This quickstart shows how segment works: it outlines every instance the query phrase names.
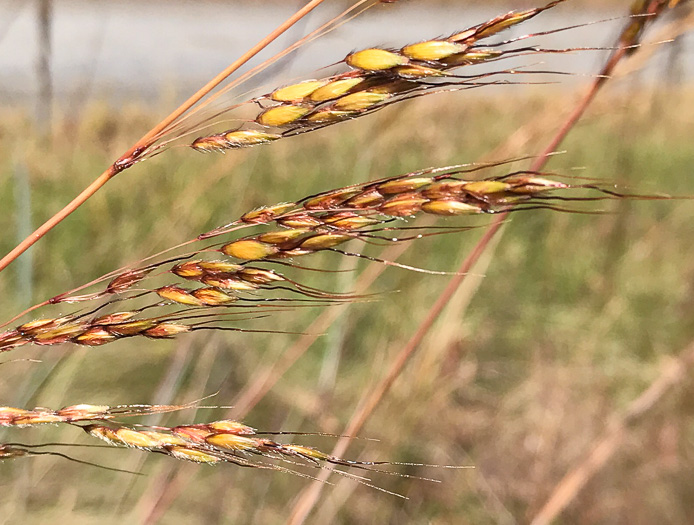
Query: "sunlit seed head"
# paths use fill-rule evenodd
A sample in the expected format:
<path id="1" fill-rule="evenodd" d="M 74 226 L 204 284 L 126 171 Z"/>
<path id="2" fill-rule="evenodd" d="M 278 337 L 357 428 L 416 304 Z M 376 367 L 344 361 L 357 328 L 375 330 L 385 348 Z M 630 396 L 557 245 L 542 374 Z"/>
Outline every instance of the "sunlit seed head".
<path id="1" fill-rule="evenodd" d="M 171 322 L 163 322 L 154 327 L 148 329 L 141 333 L 146 337 L 155 338 L 170 338 L 180 334 L 189 332 L 193 329 L 189 326 Z"/>
<path id="2" fill-rule="evenodd" d="M 130 288 L 135 284 L 139 282 L 151 272 L 151 269 L 139 269 L 127 271 L 114 278 L 107 286 L 106 291 L 109 293 L 120 293 Z"/>
<path id="3" fill-rule="evenodd" d="M 192 291 L 192 295 L 202 303 L 207 306 L 219 306 L 229 304 L 238 300 L 236 296 L 231 295 L 214 288 L 203 288 Z"/>
<path id="4" fill-rule="evenodd" d="M 322 221 L 310 215 L 302 214 L 292 214 L 292 215 L 278 220 L 278 223 L 284 226 L 292 228 L 300 228 L 311 229 L 321 225 Z"/>
<path id="5" fill-rule="evenodd" d="M 557 189 L 563 189 L 571 187 L 564 183 L 534 176 L 515 176 L 513 177 L 509 177 L 503 180 L 509 185 L 508 191 L 518 194 L 527 195 L 549 191 Z"/>
<path id="6" fill-rule="evenodd" d="M 364 81 L 364 77 L 350 77 L 332 81 L 311 93 L 310 100 L 314 102 L 325 102 L 339 97 L 344 95 Z"/>
<path id="7" fill-rule="evenodd" d="M 413 215 L 417 213 L 421 210 L 422 204 L 426 203 L 428 200 L 417 193 L 407 193 L 391 198 L 379 207 L 379 211 L 384 214 L 393 216 L 404 217 Z"/>
<path id="8" fill-rule="evenodd" d="M 275 255 L 279 252 L 279 248 L 273 245 L 264 243 L 253 239 L 242 239 L 222 246 L 221 251 L 227 255 L 238 259 L 247 260 L 260 260 Z"/>
<path id="9" fill-rule="evenodd" d="M 290 453 L 314 459 L 319 460 L 326 460 L 330 458 L 330 456 L 318 450 L 309 447 L 298 445 L 291 444 L 287 445 L 283 445 L 283 450 Z"/>
<path id="10" fill-rule="evenodd" d="M 303 241 L 300 246 L 301 249 L 316 251 L 331 248 L 353 239 L 353 236 L 336 233 L 328 233 L 324 234 L 318 234 Z"/>
<path id="11" fill-rule="evenodd" d="M 401 66 L 394 68 L 393 72 L 405 79 L 422 79 L 430 77 L 438 77 L 447 75 L 444 71 L 430 67 L 412 64 L 411 65 Z"/>
<path id="12" fill-rule="evenodd" d="M 111 428 L 106 426 L 93 424 L 94 425 L 87 425 L 82 427 L 85 431 L 94 437 L 98 438 L 112 445 L 121 446 L 128 446 L 118 436 L 115 430 Z"/>
<path id="13" fill-rule="evenodd" d="M 311 210 L 321 210 L 333 208 L 343 203 L 352 197 L 360 193 L 358 189 L 351 188 L 342 189 L 319 195 L 307 200 L 303 204 L 303 208 Z"/>
<path id="14" fill-rule="evenodd" d="M 115 434 L 122 443 L 126 446 L 134 448 L 149 449 L 155 449 L 161 447 L 161 443 L 153 437 L 138 431 L 131 429 L 122 427 L 115 430 Z"/>
<path id="15" fill-rule="evenodd" d="M 218 134 L 214 135 L 196 138 L 191 145 L 192 148 L 199 152 L 206 153 L 223 151 L 229 147 L 228 143 L 223 134 Z"/>
<path id="16" fill-rule="evenodd" d="M 482 180 L 480 181 L 474 181 L 465 183 L 463 187 L 464 191 L 473 194 L 482 196 L 491 194 L 507 192 L 511 186 L 509 184 L 503 181 L 491 180 Z"/>
<path id="17" fill-rule="evenodd" d="M 167 447 L 167 452 L 173 457 L 177 459 L 198 463 L 211 464 L 216 464 L 224 460 L 210 453 L 195 449 L 176 445 Z"/>
<path id="18" fill-rule="evenodd" d="M 91 326 L 102 326 L 115 324 L 124 322 L 130 319 L 135 316 L 138 312 L 130 311 L 123 312 L 118 312 L 98 317 L 91 321 Z"/>
<path id="19" fill-rule="evenodd" d="M 512 12 L 501 16 L 485 24 L 487 26 L 480 30 L 478 30 L 475 36 L 478 39 L 486 38 L 494 35 L 508 28 L 523 22 L 538 13 L 538 9 L 529 9 L 524 11 Z"/>
<path id="20" fill-rule="evenodd" d="M 388 181 L 378 185 L 376 188 L 381 194 L 397 194 L 405 192 L 411 192 L 428 185 L 432 183 L 433 179 L 429 177 L 409 177 Z"/>
<path id="21" fill-rule="evenodd" d="M 409 45 L 402 48 L 401 52 L 408 57 L 415 60 L 430 61 L 436 61 L 467 50 L 467 46 L 456 42 L 444 40 L 430 40 L 432 41 L 421 42 Z"/>
<path id="22" fill-rule="evenodd" d="M 367 91 L 362 91 L 346 95 L 336 100 L 333 106 L 337 111 L 347 111 L 351 112 L 367 110 L 383 102 L 393 95 L 386 93 L 379 93 Z"/>
<path id="23" fill-rule="evenodd" d="M 189 261 L 187 262 L 181 263 L 172 267 L 171 272 L 178 276 L 182 278 L 195 280 L 203 276 L 203 269 L 199 266 L 200 261 Z"/>
<path id="24" fill-rule="evenodd" d="M 84 333 L 76 337 L 73 341 L 79 344 L 90 346 L 98 346 L 109 343 L 117 339 L 117 337 L 102 327 L 97 327 L 91 328 Z"/>
<path id="25" fill-rule="evenodd" d="M 262 242 L 275 245 L 276 244 L 282 244 L 299 238 L 306 234 L 308 230 L 304 229 L 290 229 L 288 230 L 281 230 L 264 233 L 257 236 L 257 239 Z"/>
<path id="26" fill-rule="evenodd" d="M 345 62 L 352 67 L 367 71 L 382 71 L 391 69 L 395 67 L 407 64 L 409 61 L 406 57 L 394 52 L 376 48 L 358 51 L 349 55 L 345 58 Z"/>
<path id="27" fill-rule="evenodd" d="M 204 442 L 206 437 L 214 433 L 205 425 L 184 425 L 175 427 L 171 430 L 173 434 L 192 442 L 199 443 Z"/>
<path id="28" fill-rule="evenodd" d="M 110 409 L 110 407 L 106 405 L 98 405 L 80 404 L 71 406 L 65 407 L 57 411 L 57 414 L 63 419 L 71 421 L 81 421 L 101 418 L 107 415 Z"/>
<path id="29" fill-rule="evenodd" d="M 273 100 L 280 102 L 296 102 L 304 100 L 321 87 L 329 82 L 326 80 L 310 80 L 303 82 L 283 87 L 274 91 L 270 96 Z"/>
<path id="30" fill-rule="evenodd" d="M 455 196 L 464 193 L 464 188 L 468 181 L 454 180 L 445 180 L 441 181 L 435 182 L 420 191 L 424 197 L 432 199 L 445 198 Z"/>
<path id="31" fill-rule="evenodd" d="M 276 217 L 290 210 L 295 207 L 295 203 L 284 203 L 276 205 L 258 208 L 241 216 L 241 221 L 248 223 L 264 223 L 272 220 Z"/>
<path id="32" fill-rule="evenodd" d="M 52 412 L 46 412 L 37 411 L 33 412 L 30 412 L 25 415 L 16 417 L 12 424 L 19 426 L 27 426 L 43 424 L 53 424 L 62 422 L 63 418 L 57 414 Z"/>
<path id="33" fill-rule="evenodd" d="M 87 330 L 87 326 L 82 323 L 75 323 L 77 324 L 72 324 L 35 334 L 32 336 L 33 340 L 36 344 L 57 344 L 66 341 L 83 333 Z"/>
<path id="34" fill-rule="evenodd" d="M 349 230 L 353 230 L 381 223 L 379 219 L 370 218 L 351 214 L 351 216 L 344 216 L 344 214 L 340 214 L 337 216 L 325 219 L 325 223 L 335 228 Z"/>
<path id="35" fill-rule="evenodd" d="M 284 277 L 271 270 L 267 270 L 258 268 L 247 267 L 239 272 L 239 277 L 248 282 L 261 285 L 274 282 L 285 281 Z"/>
<path id="36" fill-rule="evenodd" d="M 156 293 L 163 299 L 186 305 L 197 306 L 203 305 L 201 301 L 193 296 L 189 291 L 174 285 L 168 285 L 155 290 Z"/>
<path id="37" fill-rule="evenodd" d="M 226 432 L 239 435 L 248 435 L 257 433 L 255 429 L 237 421 L 231 420 L 220 420 L 207 424 L 207 427 L 213 431 Z"/>
<path id="38" fill-rule="evenodd" d="M 207 437 L 206 442 L 215 447 L 226 450 L 241 451 L 255 450 L 258 448 L 256 439 L 245 437 L 230 433 L 222 433 L 220 434 L 214 434 Z"/>
<path id="39" fill-rule="evenodd" d="M 482 211 L 480 207 L 454 200 L 433 200 L 422 204 L 421 208 L 423 212 L 436 215 L 451 216 L 473 214 L 481 213 Z"/>
<path id="40" fill-rule="evenodd" d="M 343 121 L 351 118 L 359 114 L 359 112 L 351 111 L 341 111 L 330 108 L 323 108 L 309 114 L 306 118 L 307 121 L 317 124 L 325 124 Z"/>
<path id="41" fill-rule="evenodd" d="M 157 446 L 151 448 L 159 448 L 168 445 L 181 446 L 185 446 L 188 442 L 180 437 L 160 432 L 152 431 L 140 431 L 140 435 L 141 434 L 156 442 Z"/>
<path id="42" fill-rule="evenodd" d="M 385 199 L 383 195 L 376 189 L 371 189 L 356 195 L 345 202 L 345 206 L 352 208 L 358 208 L 360 209 L 372 207 L 380 205 Z"/>
<path id="43" fill-rule="evenodd" d="M 312 108 L 300 106 L 288 105 L 281 105 L 266 109 L 256 118 L 256 122 L 264 126 L 271 127 L 283 127 L 292 124 L 303 117 L 310 112 Z"/>
<path id="44" fill-rule="evenodd" d="M 255 130 L 240 130 L 229 132 L 224 134 L 224 138 L 227 142 L 227 148 L 241 148 L 268 143 L 281 138 L 281 135 L 273 134 Z"/>
<path id="45" fill-rule="evenodd" d="M 498 57 L 503 54 L 501 50 L 487 49 L 473 49 L 459 54 L 453 55 L 441 61 L 448 67 L 455 67 L 465 65 L 475 64 L 487 61 Z"/>
<path id="46" fill-rule="evenodd" d="M 108 325 L 107 330 L 111 333 L 121 336 L 132 336 L 137 335 L 157 325 L 157 321 L 150 319 L 146 319 L 113 325 Z"/>
<path id="47" fill-rule="evenodd" d="M 227 290 L 244 291 L 253 291 L 260 287 L 256 284 L 245 281 L 235 274 L 212 274 L 210 275 L 206 275 L 201 281 L 203 284 Z"/>

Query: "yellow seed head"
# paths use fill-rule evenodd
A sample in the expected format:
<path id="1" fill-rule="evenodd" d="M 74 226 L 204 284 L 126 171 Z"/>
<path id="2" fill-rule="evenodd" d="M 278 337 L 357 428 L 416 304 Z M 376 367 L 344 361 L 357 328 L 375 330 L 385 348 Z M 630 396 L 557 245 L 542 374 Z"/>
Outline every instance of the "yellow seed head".
<path id="1" fill-rule="evenodd" d="M 359 112 L 351 111 L 340 111 L 329 108 L 325 108 L 316 111 L 308 115 L 306 119 L 308 121 L 317 124 L 325 124 L 343 121 L 356 116 Z"/>
<path id="2" fill-rule="evenodd" d="M 109 343 L 117 339 L 117 337 L 102 327 L 97 326 L 90 329 L 75 338 L 76 343 L 89 346 L 98 346 Z"/>
<path id="3" fill-rule="evenodd" d="M 325 460 L 330 459 L 330 456 L 318 450 L 309 447 L 298 445 L 289 444 L 283 446 L 283 450 L 287 452 L 301 456 L 306 457 L 317 460 Z"/>
<path id="4" fill-rule="evenodd" d="M 384 197 L 377 189 L 372 189 L 361 193 L 351 198 L 345 202 L 345 207 L 356 208 L 361 209 L 378 206 L 384 202 Z"/>
<path id="5" fill-rule="evenodd" d="M 214 152 L 219 152 L 228 149 L 227 141 L 224 136 L 224 134 L 217 134 L 209 136 L 201 137 L 194 140 L 190 147 L 199 152 L 205 153 Z"/>
<path id="6" fill-rule="evenodd" d="M 172 433 L 175 435 L 193 442 L 198 443 L 204 442 L 206 438 L 213 433 L 206 425 L 183 425 L 172 428 Z"/>
<path id="7" fill-rule="evenodd" d="M 312 92 L 309 98 L 314 102 L 323 102 L 335 99 L 345 94 L 355 87 L 363 81 L 363 77 L 349 77 L 332 81 Z"/>
<path id="8" fill-rule="evenodd" d="M 87 329 L 86 324 L 71 324 L 43 332 L 33 335 L 33 339 L 36 344 L 42 344 L 47 345 L 65 342 L 72 338 L 84 333 Z"/>
<path id="9" fill-rule="evenodd" d="M 174 458 L 198 463 L 211 464 L 221 463 L 222 459 L 210 453 L 184 446 L 174 445 L 167 447 L 167 451 Z"/>
<path id="10" fill-rule="evenodd" d="M 105 290 L 109 293 L 119 293 L 128 289 L 132 286 L 140 281 L 152 271 L 151 269 L 139 269 L 135 270 L 130 270 L 123 273 L 112 279 Z"/>
<path id="11" fill-rule="evenodd" d="M 109 427 L 101 425 L 88 425 L 82 427 L 85 431 L 94 437 L 98 438 L 112 445 L 119 446 L 127 446 L 118 436 L 115 430 Z"/>
<path id="12" fill-rule="evenodd" d="M 260 285 L 267 284 L 271 282 L 285 281 L 284 277 L 271 270 L 267 270 L 258 268 L 247 267 L 239 272 L 239 277 L 245 281 L 248 282 Z"/>
<path id="13" fill-rule="evenodd" d="M 312 229 L 322 224 L 322 221 L 312 216 L 304 214 L 292 214 L 292 215 L 278 220 L 278 223 L 284 226 L 292 228 L 297 228 Z"/>
<path id="14" fill-rule="evenodd" d="M 222 252 L 229 256 L 244 260 L 258 260 L 273 256 L 279 252 L 279 248 L 273 245 L 263 243 L 253 239 L 243 239 L 224 245 L 221 249 Z"/>
<path id="15" fill-rule="evenodd" d="M 227 143 L 227 148 L 242 148 L 261 144 L 265 144 L 281 138 L 281 135 L 273 134 L 255 130 L 239 130 L 226 133 L 223 136 Z"/>
<path id="16" fill-rule="evenodd" d="M 172 301 L 181 304 L 195 306 L 203 305 L 201 301 L 192 295 L 189 291 L 177 286 L 172 285 L 168 285 L 155 290 L 158 295 L 163 299 Z"/>
<path id="17" fill-rule="evenodd" d="M 180 324 L 171 322 L 164 322 L 152 328 L 146 330 L 142 333 L 147 337 L 154 338 L 171 338 L 182 333 L 186 333 L 192 330 L 190 326 Z"/>
<path id="18" fill-rule="evenodd" d="M 228 304 L 238 300 L 237 296 L 230 295 L 214 288 L 203 288 L 192 291 L 192 295 L 203 304 L 209 306 L 219 306 Z"/>
<path id="19" fill-rule="evenodd" d="M 272 221 L 276 217 L 290 210 L 295 207 L 295 203 L 283 203 L 271 206 L 262 207 L 247 213 L 241 217 L 241 221 L 248 223 L 264 223 Z"/>
<path id="20" fill-rule="evenodd" d="M 111 314 L 105 315 L 97 318 L 91 321 L 90 325 L 101 326 L 110 325 L 114 324 L 121 323 L 130 319 L 137 314 L 137 312 L 129 311 L 123 312 L 118 312 Z"/>
<path id="21" fill-rule="evenodd" d="M 564 189 L 569 187 L 568 185 L 560 182 L 533 176 L 515 176 L 504 179 L 504 180 L 509 186 L 508 191 L 518 194 L 527 195 L 549 191 L 556 189 Z"/>
<path id="22" fill-rule="evenodd" d="M 196 280 L 200 278 L 204 273 L 202 269 L 199 264 L 200 261 L 189 261 L 174 266 L 170 271 L 181 278 Z"/>
<path id="23" fill-rule="evenodd" d="M 301 106 L 287 105 L 281 105 L 266 109 L 256 118 L 256 122 L 264 126 L 271 127 L 282 127 L 293 123 L 300 119 L 310 112 L 311 108 Z"/>
<path id="24" fill-rule="evenodd" d="M 318 89 L 329 82 L 326 80 L 311 80 L 287 86 L 274 91 L 270 96 L 273 100 L 280 102 L 295 102 L 302 101 L 308 97 Z"/>
<path id="25" fill-rule="evenodd" d="M 258 285 L 244 281 L 236 274 L 213 274 L 204 276 L 201 282 L 207 285 L 227 290 L 244 291 L 252 291 L 258 289 Z"/>
<path id="26" fill-rule="evenodd" d="M 252 438 L 245 437 L 230 433 L 222 433 L 220 434 L 214 434 L 207 437 L 206 442 L 211 445 L 221 449 L 237 451 L 242 451 L 255 450 L 258 448 L 258 444 L 256 440 Z"/>
<path id="27" fill-rule="evenodd" d="M 366 110 L 375 106 L 391 97 L 392 95 L 385 93 L 379 93 L 367 91 L 362 91 L 349 94 L 338 99 L 334 104 L 334 108 L 340 111 L 346 111 L 353 112 Z"/>
<path id="28" fill-rule="evenodd" d="M 0 426 L 6 426 L 14 424 L 15 419 L 23 417 L 31 413 L 32 412 L 27 410 L 11 407 L 0 407 Z"/>
<path id="29" fill-rule="evenodd" d="M 108 325 L 107 330 L 111 333 L 121 336 L 132 336 L 137 335 L 157 325 L 157 321 L 149 319 L 146 319 L 113 325 Z"/>
<path id="30" fill-rule="evenodd" d="M 152 448 L 160 448 L 167 445 L 184 446 L 189 442 L 176 436 L 159 432 L 153 431 L 141 431 L 140 434 L 147 436 L 158 444 L 156 446 L 152 446 Z"/>
<path id="31" fill-rule="evenodd" d="M 345 58 L 345 62 L 352 67 L 367 71 L 382 71 L 394 68 L 394 67 L 404 65 L 409 62 L 406 57 L 394 52 L 376 48 L 372 48 L 355 52 L 349 55 Z"/>
<path id="32" fill-rule="evenodd" d="M 163 445 L 160 441 L 153 437 L 144 433 L 128 428 L 119 428 L 114 432 L 117 437 L 125 446 L 134 448 L 147 449 L 152 449 L 159 448 Z"/>
<path id="33" fill-rule="evenodd" d="M 203 269 L 206 274 L 211 273 L 232 273 L 237 271 L 243 268 L 243 266 L 224 261 L 201 261 L 199 264 L 200 268 Z"/>
<path id="34" fill-rule="evenodd" d="M 381 221 L 377 219 L 350 214 L 351 215 L 340 214 L 339 215 L 326 219 L 325 223 L 335 228 L 347 230 L 353 230 L 362 228 L 368 226 L 381 223 Z"/>
<path id="35" fill-rule="evenodd" d="M 333 208 L 340 205 L 352 197 L 360 193 L 359 190 L 352 188 L 343 188 L 343 189 L 332 191 L 328 193 L 321 194 L 307 200 L 303 204 L 303 208 L 311 210 L 321 210 Z"/>
<path id="36" fill-rule="evenodd" d="M 436 215 L 451 216 L 473 214 L 480 213 L 483 211 L 477 206 L 454 200 L 433 200 L 423 204 L 421 208 L 423 212 Z"/>
<path id="37" fill-rule="evenodd" d="M 502 51 L 491 49 L 471 49 L 471 50 L 451 56 L 443 60 L 446 66 L 453 67 L 479 63 L 502 56 Z"/>
<path id="38" fill-rule="evenodd" d="M 467 46 L 456 42 L 444 40 L 432 40 L 430 41 L 422 42 L 409 45 L 402 48 L 402 53 L 406 56 L 414 60 L 431 61 L 437 61 L 457 53 L 461 53 L 467 49 Z"/>
<path id="39" fill-rule="evenodd" d="M 389 181 L 378 185 L 376 188 L 380 193 L 385 195 L 390 194 L 397 194 L 405 192 L 411 192 L 416 190 L 433 182 L 433 179 L 428 177 L 420 177 L 418 178 L 410 177 L 398 179 Z"/>
<path id="40" fill-rule="evenodd" d="M 430 77 L 435 77 L 446 76 L 445 72 L 435 68 L 418 65 L 412 65 L 400 66 L 394 69 L 394 72 L 399 76 L 405 79 L 420 79 Z"/>
<path id="41" fill-rule="evenodd" d="M 57 414 L 52 412 L 35 411 L 33 412 L 29 412 L 25 415 L 16 417 L 12 424 L 19 426 L 26 426 L 42 424 L 59 423 L 64 419 Z"/>
<path id="42" fill-rule="evenodd" d="M 423 204 L 429 200 L 416 193 L 407 193 L 391 198 L 379 207 L 379 211 L 386 215 L 403 217 L 413 215 L 420 211 Z"/>
<path id="43" fill-rule="evenodd" d="M 454 196 L 462 194 L 467 181 L 455 180 L 444 180 L 433 183 L 421 191 L 423 196 L 432 199 L 448 198 Z"/>
<path id="44" fill-rule="evenodd" d="M 510 186 L 506 182 L 493 180 L 483 180 L 479 181 L 467 182 L 463 187 L 464 191 L 476 195 L 481 196 L 498 193 L 502 193 L 509 190 Z"/>
<path id="45" fill-rule="evenodd" d="M 107 416 L 110 409 L 110 407 L 105 405 L 99 405 L 79 404 L 81 405 L 76 405 L 65 407 L 57 411 L 57 414 L 66 421 L 83 421 L 93 419 L 98 419 Z"/>
<path id="46" fill-rule="evenodd" d="M 244 424 L 233 420 L 220 420 L 207 424 L 207 427 L 214 431 L 220 432 L 224 432 L 239 435 L 248 435 L 257 433 L 255 429 Z"/>
<path id="47" fill-rule="evenodd" d="M 262 242 L 275 245 L 279 245 L 299 238 L 307 233 L 307 230 L 303 229 L 291 229 L 287 230 L 280 230 L 261 234 L 257 236 L 257 239 Z"/>
<path id="48" fill-rule="evenodd" d="M 354 236 L 336 233 L 327 233 L 325 234 L 318 234 L 303 241 L 300 246 L 301 249 L 315 251 L 331 248 L 339 245 L 352 239 Z"/>

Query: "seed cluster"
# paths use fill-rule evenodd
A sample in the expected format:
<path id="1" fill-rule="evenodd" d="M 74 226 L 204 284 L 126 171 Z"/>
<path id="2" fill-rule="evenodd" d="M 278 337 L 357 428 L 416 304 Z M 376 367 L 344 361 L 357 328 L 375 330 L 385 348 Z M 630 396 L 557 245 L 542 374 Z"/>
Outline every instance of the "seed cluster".
<path id="1" fill-rule="evenodd" d="M 372 112 L 394 102 L 436 90 L 442 86 L 441 79 L 456 79 L 453 83 L 464 86 L 489 75 L 472 76 L 465 82 L 452 75 L 451 71 L 462 66 L 477 64 L 501 58 L 509 52 L 498 47 L 482 46 L 480 42 L 510 27 L 523 22 L 565 0 L 558 0 L 540 8 L 511 12 L 445 38 L 434 39 L 407 45 L 399 49 L 368 48 L 349 54 L 343 61 L 351 70 L 321 79 L 315 79 L 285 86 L 253 100 L 261 108 L 254 120 L 252 128 L 230 130 L 198 138 L 190 146 L 200 152 L 222 151 L 268 143 L 284 137 L 306 132 Z"/>

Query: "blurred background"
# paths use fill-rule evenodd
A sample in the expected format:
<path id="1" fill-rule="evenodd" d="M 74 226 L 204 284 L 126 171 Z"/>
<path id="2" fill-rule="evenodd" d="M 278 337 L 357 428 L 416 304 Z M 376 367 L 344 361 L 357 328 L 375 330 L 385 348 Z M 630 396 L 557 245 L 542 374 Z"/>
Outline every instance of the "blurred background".
<path id="1" fill-rule="evenodd" d="M 690 200 L 609 202 L 600 216 L 543 212 L 516 214 L 464 284 L 362 432 L 347 454 L 351 458 L 475 466 L 464 471 L 403 467 L 394 470 L 441 479 L 442 484 L 376 475 L 375 484 L 408 496 L 406 502 L 343 479 L 325 487 L 309 523 L 529 523 L 560 486 L 568 506 L 556 523 L 690 523 L 694 516 L 694 386 L 688 365 L 694 336 L 694 211 Z M 605 59 L 607 52 L 581 51 L 543 58 L 541 68 L 573 73 L 548 85 L 507 86 L 438 95 L 391 107 L 368 117 L 263 147 L 216 156 L 175 148 L 122 174 L 0 275 L 0 320 L 8 319 L 26 307 L 227 222 L 253 208 L 359 182 L 425 168 L 538 153 L 545 147 Z M 290 15 L 304 2 L 0 0 L 0 250 L 3 254 L 64 205 L 177 104 Z M 101 348 L 23 347 L 2 357 L 1 404 L 17 407 L 186 402 L 220 391 L 210 402 L 235 408 L 183 412 L 155 420 L 168 425 L 234 416 L 259 429 L 340 433 L 363 395 L 382 377 L 448 282 L 449 277 L 420 274 L 326 254 L 312 256 L 310 266 L 350 271 L 302 276 L 304 282 L 327 289 L 353 291 L 365 272 L 380 272 L 370 288 L 379 298 L 338 308 L 294 310 L 248 326 L 323 334 L 311 336 L 203 332 L 171 341 L 122 340 Z M 283 523 L 307 482 L 288 475 L 236 468 L 183 465 L 167 457 L 132 450 L 73 448 L 70 455 L 146 474 L 137 476 L 101 470 L 48 456 L 1 462 L 0 523 L 123 523 Z M 649 29 L 650 44 L 623 65 L 551 162 L 551 170 L 612 181 L 633 193 L 693 196 L 694 46 L 687 3 Z M 355 49 L 376 45 L 395 46 L 450 33 L 531 3 L 409 0 L 373 9 L 268 70 L 246 87 L 279 86 L 297 78 L 311 78 Z M 629 1 L 589 2 L 574 0 L 508 32 L 509 36 L 611 19 L 538 39 L 544 48 L 613 46 L 630 6 Z M 482 233 L 477 231 L 421 239 L 396 255 L 401 263 L 454 272 Z M 77 428 L 0 429 L 0 441 L 92 443 Z M 329 2 L 281 38 L 268 54 L 286 46 L 339 11 L 346 3 Z M 567 472 L 590 470 L 589 454 L 599 445 L 609 450 L 607 461 L 590 474 L 582 491 L 558 485 Z M 330 451 L 334 437 L 307 437 L 295 440 Z M 256 395 L 266 374 L 273 378 L 265 395 Z M 653 382 L 664 387 L 640 398 Z M 447 218 L 446 226 L 470 222 Z"/>

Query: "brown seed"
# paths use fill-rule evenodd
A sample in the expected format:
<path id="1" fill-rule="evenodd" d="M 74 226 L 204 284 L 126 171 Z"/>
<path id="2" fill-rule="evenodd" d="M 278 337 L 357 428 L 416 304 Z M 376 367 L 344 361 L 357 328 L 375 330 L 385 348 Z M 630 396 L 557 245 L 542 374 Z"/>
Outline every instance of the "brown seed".
<path id="1" fill-rule="evenodd" d="M 57 411 L 57 413 L 64 421 L 82 421 L 92 419 L 97 419 L 102 418 L 108 414 L 110 407 L 106 405 L 99 405 L 79 404 L 81 405 L 76 405 L 65 407 Z"/>
<path id="2" fill-rule="evenodd" d="M 134 336 L 140 334 L 146 330 L 154 327 L 157 323 L 157 321 L 150 319 L 146 319 L 142 320 L 138 320 L 130 322 L 107 326 L 107 330 L 111 333 L 121 336 Z"/>
<path id="3" fill-rule="evenodd" d="M 433 179 L 429 177 L 407 177 L 393 180 L 379 184 L 376 188 L 380 193 L 385 195 L 390 194 L 397 194 L 405 192 L 411 192 L 428 185 L 432 183 Z"/>
<path id="4" fill-rule="evenodd" d="M 101 327 L 93 327 L 88 330 L 74 339 L 76 343 L 89 346 L 98 346 L 109 343 L 117 339 L 117 337 Z"/>
<path id="5" fill-rule="evenodd" d="M 310 114 L 306 117 L 307 121 L 317 124 L 324 124 L 343 121 L 358 115 L 360 113 L 353 111 L 340 111 L 330 108 L 326 108 L 324 109 L 320 109 Z"/>
<path id="6" fill-rule="evenodd" d="M 192 295 L 202 303 L 207 306 L 219 306 L 228 304 L 238 300 L 237 296 L 230 295 L 214 288 L 201 288 L 193 291 Z"/>
<path id="7" fill-rule="evenodd" d="M 204 272 L 200 266 L 198 261 L 191 261 L 187 262 L 181 263 L 172 267 L 171 272 L 180 277 L 187 279 L 191 279 L 196 280 L 203 276 Z"/>
<path id="8" fill-rule="evenodd" d="M 130 311 L 123 312 L 118 312 L 111 314 L 109 314 L 95 318 L 89 323 L 93 326 L 102 326 L 116 324 L 124 322 L 130 319 L 135 316 L 138 312 Z"/>
<path id="9" fill-rule="evenodd" d="M 323 224 L 322 221 L 310 215 L 304 214 L 291 214 L 290 216 L 280 219 L 277 221 L 280 225 L 292 228 L 297 228 L 312 229 Z"/>
<path id="10" fill-rule="evenodd" d="M 333 208 L 338 206 L 352 197 L 360 193 L 359 189 L 349 188 L 341 189 L 321 194 L 307 200 L 303 204 L 303 208 L 311 210 L 321 210 Z"/>
<path id="11" fill-rule="evenodd" d="M 356 208 L 361 209 L 375 207 L 384 202 L 385 198 L 377 189 L 371 189 L 356 195 L 345 202 L 344 205 L 349 208 Z"/>
<path id="12" fill-rule="evenodd" d="M 285 281 L 284 277 L 271 270 L 260 269 L 260 268 L 245 267 L 245 268 L 239 271 L 239 277 L 243 279 L 244 281 L 260 285 L 268 284 L 272 282 Z"/>
<path id="13" fill-rule="evenodd" d="M 240 220 L 247 223 L 264 223 L 272 221 L 278 216 L 290 210 L 295 207 L 295 203 L 283 203 L 271 206 L 262 207 L 247 213 L 242 216 Z"/>
<path id="14" fill-rule="evenodd" d="M 427 202 L 428 199 L 424 198 L 418 193 L 407 193 L 391 198 L 379 207 L 379 211 L 386 215 L 397 216 L 402 217 L 414 215 L 420 211 L 423 203 Z"/>
<path id="15" fill-rule="evenodd" d="M 256 237 L 258 241 L 275 245 L 280 245 L 299 238 L 306 234 L 309 231 L 305 229 L 290 229 L 288 230 L 279 230 L 261 234 Z"/>
<path id="16" fill-rule="evenodd" d="M 190 332 L 193 329 L 189 326 L 171 322 L 163 322 L 152 328 L 146 330 L 141 333 L 147 337 L 160 339 L 161 338 L 171 338 L 182 333 Z"/>
<path id="17" fill-rule="evenodd" d="M 324 234 L 318 234 L 303 241 L 300 246 L 301 249 L 315 251 L 331 248 L 351 240 L 354 236 L 336 233 L 328 233 Z"/>

